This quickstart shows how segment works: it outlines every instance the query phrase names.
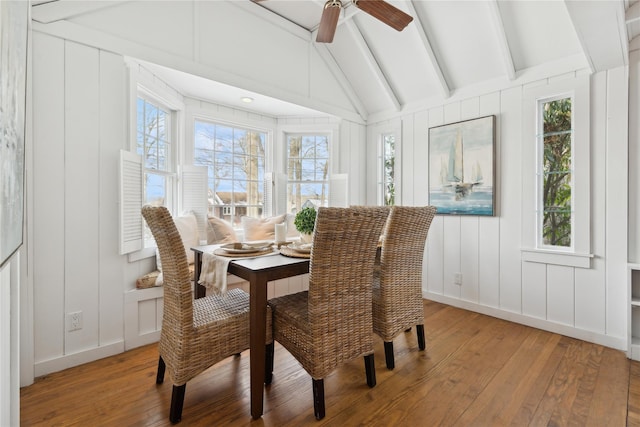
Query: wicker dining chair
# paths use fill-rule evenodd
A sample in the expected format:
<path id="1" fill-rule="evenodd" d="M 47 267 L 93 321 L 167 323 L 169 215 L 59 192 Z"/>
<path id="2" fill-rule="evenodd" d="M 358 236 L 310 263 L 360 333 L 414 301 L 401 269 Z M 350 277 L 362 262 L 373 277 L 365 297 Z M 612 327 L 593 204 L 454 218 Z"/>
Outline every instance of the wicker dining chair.
<path id="1" fill-rule="evenodd" d="M 312 384 L 315 418 L 322 419 L 325 415 L 324 384 L 323 379 L 341 364 L 357 357 L 364 356 L 367 383 L 371 388 L 376 384 L 374 364 L 371 298 L 374 262 L 377 243 L 385 221 L 386 213 L 379 209 L 341 208 L 328 208 L 322 207 L 318 209 L 313 239 L 309 271 L 309 290 L 268 300 L 273 312 L 273 337 L 295 357 L 312 378 Z"/>
<path id="2" fill-rule="evenodd" d="M 391 209 L 386 225 L 381 248 L 379 268 L 375 269 L 373 288 L 373 331 L 384 340 L 385 357 L 387 368 L 392 370 L 395 365 L 393 347 L 393 339 L 403 332 L 415 325 L 420 350 L 425 350 L 424 321 L 424 311 L 422 295 L 422 267 L 425 244 L 429 228 L 436 212 L 436 208 L 432 206 L 420 207 L 395 206 Z"/>
<path id="3" fill-rule="evenodd" d="M 151 230 L 159 249 L 164 274 L 164 299 L 163 319 L 159 347 L 159 358 L 156 383 L 161 384 L 164 380 L 165 368 L 169 371 L 173 384 L 171 403 L 169 418 L 173 424 L 181 420 L 186 384 L 191 379 L 211 366 L 229 356 L 238 354 L 249 348 L 249 294 L 239 289 L 231 289 L 221 296 L 215 295 L 194 299 L 192 293 L 192 283 L 184 247 L 180 235 L 168 210 L 164 207 L 143 206 L 142 214 Z M 271 311 L 267 307 L 267 349 L 272 343 Z"/>

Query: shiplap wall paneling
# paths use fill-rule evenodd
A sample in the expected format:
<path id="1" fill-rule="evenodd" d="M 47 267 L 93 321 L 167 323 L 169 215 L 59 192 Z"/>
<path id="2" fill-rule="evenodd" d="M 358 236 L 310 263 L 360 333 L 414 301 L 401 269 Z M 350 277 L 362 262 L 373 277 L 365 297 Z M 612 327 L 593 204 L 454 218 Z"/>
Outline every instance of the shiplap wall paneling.
<path id="1" fill-rule="evenodd" d="M 575 268 L 571 267 L 556 265 L 547 265 L 547 319 L 553 322 L 560 323 L 565 325 L 574 326 L 575 298 L 574 300 L 575 290 L 575 277 L 574 272 Z"/>
<path id="2" fill-rule="evenodd" d="M 112 313 L 112 316 L 99 316 L 99 345 L 123 340 L 124 314 L 123 292 L 128 288 L 122 267 L 124 258 L 112 250 L 119 245 L 118 222 L 114 220 L 118 215 L 118 187 L 112 184 L 118 181 L 118 169 L 113 166 L 119 164 L 119 149 L 126 149 L 128 145 L 127 113 L 129 109 L 121 107 L 127 104 L 125 67 L 121 56 L 101 51 L 99 58 L 100 64 L 99 99 L 100 127 L 99 154 L 100 158 L 99 179 L 99 270 L 99 313 Z"/>
<path id="3" fill-rule="evenodd" d="M 64 199 L 65 203 L 65 302 L 64 311 L 61 315 L 64 320 L 70 312 L 82 312 L 82 328 L 74 331 L 65 330 L 65 354 L 74 353 L 86 348 L 98 346 L 99 300 L 99 280 L 95 280 L 99 271 L 99 252 L 98 247 L 99 217 L 98 213 L 99 165 L 99 58 L 97 50 L 72 42 L 65 42 L 65 49 L 65 169 Z"/>
<path id="4" fill-rule="evenodd" d="M 33 32 L 33 118 L 38 121 L 33 127 L 33 164 L 30 169 L 33 179 L 33 205 L 31 209 L 33 213 L 33 269 L 34 357 L 35 362 L 56 358 L 63 355 L 64 320 L 63 316 L 65 296 L 65 232 L 64 228 L 65 208 L 64 192 L 65 186 L 65 155 L 64 144 L 65 136 L 64 41 L 35 32 Z"/>
<path id="5" fill-rule="evenodd" d="M 413 160 L 413 170 L 416 177 L 412 182 L 413 200 L 415 206 L 426 206 L 429 202 L 429 175 L 430 171 L 428 146 L 429 147 L 428 135 L 429 121 L 429 111 L 422 111 L 414 114 L 413 133 L 413 150 L 412 154 Z M 427 239 L 430 239 L 428 234 Z"/>
<path id="6" fill-rule="evenodd" d="M 454 284 L 454 275 L 461 272 L 461 247 L 462 243 L 461 228 L 461 217 L 457 216 L 447 215 L 443 217 L 444 225 L 443 229 L 444 251 L 443 273 L 444 285 L 444 295 L 460 298 L 461 292 L 461 286 Z M 461 102 L 454 102 L 443 107 L 444 121 L 443 125 L 461 121 Z"/>
<path id="7" fill-rule="evenodd" d="M 547 315 L 547 296 L 546 292 L 547 276 L 547 270 L 545 264 L 529 262 L 522 262 L 522 314 L 535 318 L 546 319 Z"/>
<path id="8" fill-rule="evenodd" d="M 441 215 L 436 215 L 433 220 L 429 231 L 429 235 L 427 240 L 426 255 L 427 262 L 423 265 L 423 281 L 426 279 L 426 290 L 435 294 L 443 294 L 444 290 L 444 278 L 443 274 L 444 258 L 444 217 Z M 436 126 L 442 125 L 444 120 L 444 113 L 442 108 L 433 108 L 428 111 L 428 128 Z M 426 266 L 426 275 L 424 272 Z"/>
<path id="9" fill-rule="evenodd" d="M 498 214 L 500 219 L 499 262 L 499 286 L 483 289 L 481 296 L 481 302 L 486 306 L 499 307 L 508 311 L 520 313 L 522 309 L 522 276 L 521 257 L 520 253 L 521 245 L 521 228 L 533 226 L 529 224 L 521 224 L 521 199 L 522 195 L 521 168 L 521 147 L 523 143 L 521 134 L 522 112 L 522 88 L 518 87 L 500 92 L 500 116 L 496 123 L 499 127 L 500 139 L 500 148 L 497 159 L 498 175 L 500 179 L 497 196 Z"/>
<path id="10" fill-rule="evenodd" d="M 607 185 L 606 214 L 607 221 L 606 236 L 606 281 L 608 290 L 606 299 L 607 321 L 606 329 L 608 334 L 617 337 L 625 337 L 627 326 L 627 247 L 625 243 L 628 239 L 627 232 L 628 219 L 627 215 L 628 183 L 628 119 L 626 107 L 628 103 L 628 74 L 625 67 L 620 67 L 606 72 L 607 82 L 607 115 L 600 120 L 606 120 L 607 134 L 607 170 L 604 178 Z M 638 186 L 636 182 L 631 184 L 635 190 Z"/>
<path id="11" fill-rule="evenodd" d="M 474 301 L 480 303 L 485 295 L 496 295 L 500 285 L 499 279 L 500 263 L 500 217 L 496 207 L 499 201 L 499 196 L 501 188 L 499 173 L 494 173 L 494 188 L 495 200 L 493 217 L 483 217 L 479 219 L 480 223 L 478 237 L 480 243 L 478 253 L 478 293 Z M 496 129 L 494 164 L 494 172 L 500 169 L 500 117 L 500 92 L 494 92 L 478 98 L 480 99 L 478 116 L 496 115 Z"/>
<path id="12" fill-rule="evenodd" d="M 605 327 L 606 305 L 602 303 L 606 299 L 605 262 L 606 252 L 605 248 L 606 200 L 606 180 L 592 178 L 590 182 L 591 190 L 591 250 L 595 257 L 591 261 L 591 268 L 575 268 L 575 327 L 581 329 L 598 333 L 605 333 Z M 590 144 L 591 156 L 591 177 L 605 176 L 607 167 L 606 132 L 607 125 L 605 120 L 591 120 Z M 591 101 L 591 117 L 606 117 L 606 102 L 607 96 L 606 73 L 597 73 L 592 76 L 590 97 Z"/>
<path id="13" fill-rule="evenodd" d="M 416 139 L 415 128 L 418 124 L 414 119 L 414 115 L 405 115 L 401 122 L 401 138 L 397 138 L 395 144 L 396 151 L 395 166 L 396 170 L 401 171 L 401 174 L 396 174 L 396 183 L 398 187 L 396 191 L 397 198 L 394 202 L 399 205 L 410 206 L 415 205 L 415 201 L 414 186 L 416 182 L 428 180 L 428 162 L 420 163 L 415 157 L 416 146 L 420 142 Z M 422 166 L 416 169 L 417 164 Z M 423 174 L 427 172 L 426 176 Z"/>
<path id="14" fill-rule="evenodd" d="M 635 119 L 640 117 L 640 50 L 634 50 L 629 53 L 629 97 L 628 102 L 629 108 L 628 115 L 631 119 L 629 125 L 628 145 L 629 163 L 635 165 L 640 165 L 640 120 Z M 628 258 L 630 262 L 635 263 L 640 262 L 640 185 L 640 168 L 636 167 L 628 168 L 628 182 L 630 187 L 628 205 L 629 231 L 629 251 Z"/>
<path id="15" fill-rule="evenodd" d="M 480 223 L 485 219 L 480 219 L 476 216 L 461 216 L 460 221 L 460 271 L 462 274 L 462 281 L 460 287 L 460 299 L 477 302 L 479 291 L 478 287 L 480 242 L 479 237 L 479 233 Z M 480 113 L 480 97 L 473 97 L 460 102 L 460 120 L 467 120 L 479 117 Z"/>

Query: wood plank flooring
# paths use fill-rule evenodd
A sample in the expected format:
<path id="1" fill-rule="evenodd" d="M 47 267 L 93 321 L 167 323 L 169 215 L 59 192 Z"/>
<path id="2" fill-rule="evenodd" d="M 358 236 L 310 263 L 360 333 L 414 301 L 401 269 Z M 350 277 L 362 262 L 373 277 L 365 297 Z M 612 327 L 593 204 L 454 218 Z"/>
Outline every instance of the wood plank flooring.
<path id="1" fill-rule="evenodd" d="M 273 384 L 265 388 L 265 413 L 262 419 L 254 421 L 250 418 L 248 353 L 226 359 L 188 383 L 181 425 L 337 426 L 640 426 L 640 363 L 628 360 L 623 352 L 425 300 L 427 350 L 418 351 L 414 328 L 395 339 L 396 367 L 393 371 L 386 370 L 381 339 L 375 338 L 377 387 L 367 388 L 363 360 L 359 359 L 342 366 L 325 379 L 326 418 L 319 422 L 314 419 L 310 377 L 288 353 L 277 343 Z M 156 386 L 157 348 L 155 344 L 39 378 L 33 385 L 21 389 L 21 426 L 167 426 L 172 384 L 168 375 L 163 385 Z"/>

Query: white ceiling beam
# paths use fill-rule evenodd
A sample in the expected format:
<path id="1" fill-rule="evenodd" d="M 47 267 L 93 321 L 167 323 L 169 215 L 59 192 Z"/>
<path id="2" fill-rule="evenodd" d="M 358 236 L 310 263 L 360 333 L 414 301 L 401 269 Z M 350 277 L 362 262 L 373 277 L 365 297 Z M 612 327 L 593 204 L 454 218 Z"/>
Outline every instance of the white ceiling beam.
<path id="1" fill-rule="evenodd" d="M 592 73 L 628 64 L 629 47 L 624 6 L 623 2 L 584 2 L 569 0 L 563 0 L 577 36 Z"/>
<path id="2" fill-rule="evenodd" d="M 369 48 L 361 32 L 353 20 L 351 20 L 346 23 L 347 28 L 352 36 L 355 43 L 361 53 L 364 57 L 366 63 L 375 76 L 378 83 L 389 100 L 393 105 L 396 111 L 400 111 L 402 108 L 397 96 L 390 84 L 388 79 L 382 70 L 378 62 L 372 52 Z"/>
<path id="3" fill-rule="evenodd" d="M 98 10 L 118 5 L 130 1 L 130 0 L 93 1 L 57 0 L 45 3 L 34 4 L 31 9 L 31 14 L 32 20 L 45 24 L 71 18 Z"/>
<path id="4" fill-rule="evenodd" d="M 501 53 L 506 74 L 511 81 L 515 80 L 515 68 L 509 46 L 501 14 L 499 8 L 497 0 L 491 0 L 486 4 L 488 4 L 494 27 L 497 35 L 497 39 Z"/>
<path id="5" fill-rule="evenodd" d="M 625 17 L 626 24 L 630 24 L 636 21 L 640 20 L 640 2 L 638 2 L 631 5 L 626 12 Z"/>
<path id="6" fill-rule="evenodd" d="M 441 95 L 445 99 L 451 97 L 451 92 L 441 68 L 436 57 L 433 49 L 425 31 L 422 23 L 411 0 L 405 2 L 409 10 L 409 14 L 414 17 L 413 23 L 420 38 L 427 54 L 434 73 L 439 83 L 439 87 Z"/>
<path id="7" fill-rule="evenodd" d="M 319 55 L 344 91 L 346 95 L 362 119 L 366 121 L 368 117 L 368 113 L 364 105 L 358 96 L 347 78 L 328 49 L 327 45 L 323 43 L 312 43 Z"/>

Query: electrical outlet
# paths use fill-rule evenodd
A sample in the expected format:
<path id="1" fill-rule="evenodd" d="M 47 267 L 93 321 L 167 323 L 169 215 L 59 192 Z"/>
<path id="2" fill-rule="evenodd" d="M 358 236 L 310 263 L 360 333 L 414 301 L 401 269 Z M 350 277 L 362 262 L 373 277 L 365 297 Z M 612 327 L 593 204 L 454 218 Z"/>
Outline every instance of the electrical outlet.
<path id="1" fill-rule="evenodd" d="M 463 276 L 461 272 L 456 272 L 458 273 L 454 273 L 454 284 L 460 286 L 462 285 L 462 282 Z"/>
<path id="2" fill-rule="evenodd" d="M 70 331 L 69 332 L 82 329 L 83 325 L 83 322 L 82 311 L 77 311 L 79 312 L 75 312 L 67 313 L 67 331 Z"/>

